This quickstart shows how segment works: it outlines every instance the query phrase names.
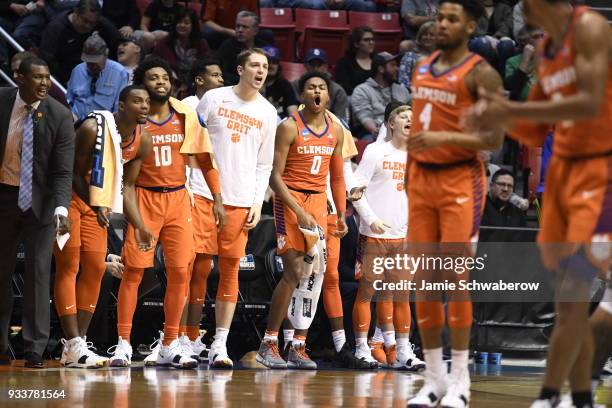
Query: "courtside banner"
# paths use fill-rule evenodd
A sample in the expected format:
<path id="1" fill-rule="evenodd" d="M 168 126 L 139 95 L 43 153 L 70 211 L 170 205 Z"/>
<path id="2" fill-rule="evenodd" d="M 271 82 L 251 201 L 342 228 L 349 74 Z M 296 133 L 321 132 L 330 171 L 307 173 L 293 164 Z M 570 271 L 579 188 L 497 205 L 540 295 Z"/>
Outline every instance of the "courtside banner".
<path id="1" fill-rule="evenodd" d="M 610 279 L 612 243 L 608 241 L 585 244 L 538 244 L 531 242 L 455 243 L 410 244 L 395 240 L 361 239 L 357 255 L 356 276 L 360 282 L 362 293 L 373 301 L 403 301 L 412 291 L 416 296 L 416 300 L 427 301 L 445 300 L 452 301 L 495 302 L 549 302 L 554 301 L 569 302 L 588 301 L 596 289 Z"/>

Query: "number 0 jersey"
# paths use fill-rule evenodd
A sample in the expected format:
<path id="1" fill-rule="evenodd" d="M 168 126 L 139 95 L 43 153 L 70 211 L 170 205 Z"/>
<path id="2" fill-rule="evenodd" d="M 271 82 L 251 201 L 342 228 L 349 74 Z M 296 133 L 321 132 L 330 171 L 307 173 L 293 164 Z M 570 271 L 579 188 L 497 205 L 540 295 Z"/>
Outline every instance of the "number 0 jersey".
<path id="1" fill-rule="evenodd" d="M 475 66 L 484 60 L 476 54 L 472 54 L 460 64 L 441 73 L 434 73 L 433 66 L 441 54 L 437 51 L 422 61 L 418 66 L 415 72 L 412 84 L 412 100 L 413 120 L 411 133 L 415 134 L 421 131 L 443 131 L 462 132 L 466 130 L 459 124 L 464 111 L 475 103 L 476 99 L 468 89 L 465 83 L 466 77 Z M 417 152 L 409 152 L 409 156 L 418 162 L 438 164 L 446 164 L 464 161 L 475 157 L 476 151 L 459 147 L 447 146 L 438 147 Z"/>
<path id="2" fill-rule="evenodd" d="M 282 179 L 288 187 L 293 190 L 310 191 L 324 193 L 327 188 L 327 176 L 329 172 L 330 161 L 337 143 L 337 139 L 332 130 L 334 122 L 325 114 L 326 128 L 322 133 L 318 134 L 309 128 L 299 110 L 286 120 L 295 120 L 297 127 L 297 135 L 289 150 Z"/>
<path id="3" fill-rule="evenodd" d="M 153 150 L 151 154 L 143 160 L 141 170 L 136 182 L 137 185 L 145 187 L 177 187 L 185 184 L 186 180 L 186 174 L 185 169 L 186 161 L 184 156 L 180 152 L 181 147 L 185 136 L 185 126 L 184 119 L 172 109 L 170 117 L 161 123 L 157 123 L 147 118 L 145 129 L 151 136 Z"/>

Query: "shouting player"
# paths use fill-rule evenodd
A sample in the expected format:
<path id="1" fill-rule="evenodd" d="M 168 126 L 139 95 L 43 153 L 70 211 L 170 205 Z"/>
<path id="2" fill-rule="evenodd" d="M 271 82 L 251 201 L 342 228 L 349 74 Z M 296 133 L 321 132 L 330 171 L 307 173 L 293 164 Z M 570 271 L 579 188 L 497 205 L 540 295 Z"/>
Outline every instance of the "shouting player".
<path id="1" fill-rule="evenodd" d="M 537 69 L 538 83 L 532 87 L 528 103 L 509 102 L 492 92 L 481 92 L 485 98 L 475 111 L 470 121 L 481 127 L 511 127 L 511 136 L 528 145 L 541 146 L 551 124 L 556 124 L 553 151 L 546 176 L 546 187 L 541 228 L 538 238 L 544 265 L 567 281 L 557 289 L 557 316 L 550 342 L 547 366 L 542 391 L 532 407 L 552 407 L 558 403 L 560 390 L 565 380 L 569 379 L 574 406 L 593 407 L 590 379 L 593 343 L 588 321 L 590 283 L 597 273 L 610 267 L 610 242 L 612 230 L 612 106 L 612 33 L 605 17 L 585 7 L 572 8 L 568 0 L 524 0 L 524 14 L 529 24 L 543 28 L 547 33 L 541 44 Z M 521 118 L 512 130 L 513 122 Z"/>
<path id="2" fill-rule="evenodd" d="M 193 257 L 193 235 L 191 211 L 189 197 L 185 187 L 187 154 L 194 154 L 214 195 L 213 211 L 217 220 L 222 220 L 224 216 L 220 194 L 219 175 L 212 162 L 212 151 L 206 130 L 202 126 L 193 110 L 171 96 L 171 69 L 166 61 L 153 57 L 143 62 L 134 73 L 134 83 L 144 85 L 151 97 L 150 110 L 145 129 L 152 137 L 153 151 L 143 161 L 140 173 L 135 180 L 125 178 L 124 183 L 136 197 L 136 202 L 142 216 L 131 220 L 128 226 L 124 246 L 124 257 L 125 269 L 119 292 L 118 313 L 118 329 L 119 339 L 111 359 L 111 366 L 126 366 L 130 364 L 132 351 L 130 343 L 131 324 L 137 300 L 137 291 L 145 269 L 153 266 L 154 251 L 142 252 L 143 241 L 160 239 L 164 249 L 167 286 L 164 301 L 165 324 L 163 341 L 158 353 L 157 364 L 171 365 L 177 368 L 195 368 L 198 363 L 180 343 L 178 337 L 180 319 L 185 302 L 189 274 L 188 267 Z"/>
<path id="3" fill-rule="evenodd" d="M 78 125 L 76 133 L 76 148 L 73 183 L 73 194 L 69 210 L 69 218 L 71 222 L 71 236 L 62 250 L 56 246 L 54 252 L 56 264 L 56 272 L 54 293 L 57 312 L 66 338 L 61 340 L 64 346 L 60 363 L 66 367 L 83 368 L 95 368 L 103 366 L 109 359 L 99 356 L 89 349 L 85 340 L 86 333 L 97 303 L 102 277 L 106 269 L 107 243 L 107 229 L 111 226 L 108 218 L 111 208 L 107 207 L 90 207 L 90 183 L 94 153 L 101 153 L 99 137 L 110 143 L 112 139 L 103 133 L 108 132 L 119 132 L 125 173 L 138 169 L 142 160 L 151 150 L 150 137 L 143 137 L 143 128 L 149 109 L 149 94 L 143 87 L 129 86 L 121 91 L 119 98 L 119 110 L 114 115 L 105 111 L 94 111 Z M 121 197 L 112 197 L 110 204 Z"/>
<path id="4" fill-rule="evenodd" d="M 202 183 L 197 190 L 195 210 L 200 221 L 198 234 L 201 245 L 196 251 L 204 255 L 205 265 L 196 265 L 201 279 L 206 280 L 209 272 L 212 255 L 218 254 L 219 282 L 215 306 L 216 328 L 215 336 L 209 352 L 209 364 L 215 368 L 233 368 L 233 363 L 228 355 L 226 343 L 238 296 L 238 277 L 240 258 L 244 256 L 249 232 L 259 221 L 262 207 L 272 168 L 274 145 L 274 136 L 277 118 L 275 109 L 259 92 L 265 81 L 268 69 L 268 60 L 263 50 L 255 48 L 243 51 L 238 56 L 237 72 L 240 78 L 238 85 L 214 89 L 205 93 L 196 110 L 207 125 L 220 175 L 222 187 L 221 191 L 228 221 L 221 231 L 216 229 L 212 218 L 204 216 L 211 211 L 213 194 Z"/>
<path id="5" fill-rule="evenodd" d="M 316 368 L 316 364 L 305 353 L 305 338 L 294 338 L 288 356 L 287 364 L 280 356 L 278 346 L 278 331 L 285 316 L 295 287 L 304 277 L 304 256 L 306 252 L 304 235 L 299 228 L 316 229 L 318 225 L 325 231 L 327 227 L 327 177 L 329 173 L 333 199 L 339 215 L 335 234 L 340 237 L 346 234 L 347 228 L 344 220 L 346 205 L 346 194 L 343 173 L 342 147 L 343 143 L 343 131 L 340 125 L 332 121 L 325 111 L 329 101 L 329 80 L 326 75 L 315 71 L 303 75 L 298 82 L 305 108 L 280 124 L 277 130 L 274 165 L 270 184 L 276 195 L 274 204 L 278 249 L 284 264 L 283 277 L 276 287 L 272 298 L 266 333 L 256 357 L 257 361 L 270 368 Z"/>
<path id="6" fill-rule="evenodd" d="M 372 273 L 372 255 L 391 257 L 401 249 L 406 239 L 407 231 L 408 204 L 404 188 L 406 161 L 406 146 L 411 127 L 412 113 L 409 106 L 404 105 L 392 110 L 388 119 L 390 141 L 372 144 L 366 150 L 354 175 L 358 185 L 366 187 L 364 197 L 352 203 L 361 216 L 359 245 L 363 260 L 360 283 L 353 311 L 354 330 L 357 345 L 356 357 L 371 362 L 375 362 L 367 341 L 367 336 L 370 325 L 370 303 L 375 290 L 373 279 L 388 280 L 386 275 Z M 386 362 L 389 367 L 410 371 L 417 371 L 425 368 L 424 363 L 415 356 L 409 341 L 411 315 L 407 291 L 398 291 L 394 293 L 381 293 L 376 304 L 378 326 L 382 330 L 386 352 Z"/>
<path id="7" fill-rule="evenodd" d="M 459 123 L 463 113 L 477 101 L 478 85 L 492 91 L 498 89 L 502 84 L 499 74 L 481 58 L 468 50 L 468 41 L 476 29 L 478 19 L 486 11 L 477 0 L 441 0 L 435 23 L 438 51 L 421 61 L 415 71 L 412 88 L 414 120 L 408 144 L 407 178 L 408 182 L 408 242 L 413 251 L 425 247 L 426 255 L 433 254 L 439 256 L 440 250 L 451 251 L 458 256 L 464 256 L 471 251 L 471 242 L 476 242 L 486 191 L 484 167 L 477 157 L 477 150 L 495 150 L 501 145 L 504 133 L 497 131 L 470 133 Z M 427 367 L 424 386 L 408 404 L 409 407 L 435 407 L 440 401 L 442 406 L 452 408 L 464 408 L 469 404 L 470 384 L 468 365 L 470 332 L 472 321 L 472 305 L 468 294 L 460 291 L 449 292 L 448 321 L 451 335 L 452 365 L 449 379 L 442 358 L 442 330 L 445 320 L 444 306 L 438 293 L 417 291 L 416 313 Z M 438 271 L 418 270 L 415 278 L 423 280 L 440 279 Z M 451 270 L 444 278 L 451 280 L 465 279 L 466 275 Z"/>

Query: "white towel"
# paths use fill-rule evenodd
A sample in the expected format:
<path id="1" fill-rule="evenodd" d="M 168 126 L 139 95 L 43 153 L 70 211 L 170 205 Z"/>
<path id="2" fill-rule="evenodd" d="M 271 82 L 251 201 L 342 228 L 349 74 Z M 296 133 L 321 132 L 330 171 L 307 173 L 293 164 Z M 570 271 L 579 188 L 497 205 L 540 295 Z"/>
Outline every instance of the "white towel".
<path id="1" fill-rule="evenodd" d="M 312 322 L 316 313 L 316 309 L 320 295 L 327 261 L 327 252 L 325 238 L 322 227 L 317 226 L 315 230 L 311 230 L 300 227 L 300 229 L 304 235 L 307 252 L 304 257 L 303 266 L 306 277 L 300 281 L 298 285 L 294 290 L 288 310 L 288 317 L 290 321 L 295 329 L 308 329 Z"/>

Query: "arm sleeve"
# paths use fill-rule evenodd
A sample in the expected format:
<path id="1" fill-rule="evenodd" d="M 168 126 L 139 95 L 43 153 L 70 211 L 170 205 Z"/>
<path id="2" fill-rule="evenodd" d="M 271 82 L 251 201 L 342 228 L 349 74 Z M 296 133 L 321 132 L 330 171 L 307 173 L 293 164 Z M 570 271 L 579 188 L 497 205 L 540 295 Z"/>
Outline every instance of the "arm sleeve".
<path id="1" fill-rule="evenodd" d="M 345 183 L 346 191 L 350 193 L 351 189 L 355 187 L 358 187 L 354 173 L 352 168 L 352 164 L 350 159 L 346 159 L 345 158 L 343 167 Z"/>
<path id="2" fill-rule="evenodd" d="M 274 148 L 276 129 L 276 115 L 270 114 L 266 124 L 262 142 L 259 149 L 257 157 L 256 176 L 256 187 L 254 200 L 253 204 L 262 205 L 264 200 L 266 190 L 268 186 L 271 173 L 274 154 Z"/>
<path id="3" fill-rule="evenodd" d="M 369 148 L 366 148 L 361 161 L 355 173 L 355 177 L 356 181 L 359 186 L 368 186 L 375 172 L 376 168 L 377 156 L 373 150 Z M 352 203 L 353 205 L 360 215 L 365 223 L 369 226 L 378 219 L 378 218 L 367 201 L 365 193 L 361 199 Z"/>
<path id="4" fill-rule="evenodd" d="M 344 161 L 341 156 L 332 156 L 330 164 L 330 185 L 335 205 L 338 213 L 346 213 L 346 190 L 343 173 L 343 169 Z"/>

